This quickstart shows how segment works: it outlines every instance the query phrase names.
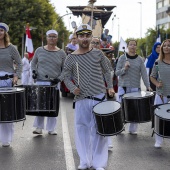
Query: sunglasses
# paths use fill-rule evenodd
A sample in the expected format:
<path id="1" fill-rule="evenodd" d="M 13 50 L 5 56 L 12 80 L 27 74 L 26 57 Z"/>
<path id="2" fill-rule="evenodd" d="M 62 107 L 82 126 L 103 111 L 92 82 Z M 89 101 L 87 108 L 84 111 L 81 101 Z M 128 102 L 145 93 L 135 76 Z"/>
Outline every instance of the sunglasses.
<path id="1" fill-rule="evenodd" d="M 101 43 L 97 42 L 91 42 L 91 44 L 95 45 L 99 45 Z"/>

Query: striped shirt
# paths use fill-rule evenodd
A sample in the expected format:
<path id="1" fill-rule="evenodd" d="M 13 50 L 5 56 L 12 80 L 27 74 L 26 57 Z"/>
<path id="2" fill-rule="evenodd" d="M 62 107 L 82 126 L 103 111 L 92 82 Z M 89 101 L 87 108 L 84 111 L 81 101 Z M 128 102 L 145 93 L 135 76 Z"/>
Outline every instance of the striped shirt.
<path id="1" fill-rule="evenodd" d="M 133 56 L 128 56 L 128 53 L 127 56 L 127 60 L 129 61 L 130 65 L 130 66 L 126 71 L 124 68 L 126 60 L 126 59 L 125 55 L 120 56 L 120 57 L 117 64 L 116 69 L 116 75 L 119 76 L 118 85 L 119 86 L 123 87 L 140 88 L 140 83 L 141 77 L 142 75 L 142 78 L 146 87 L 146 88 L 150 87 L 149 78 L 147 74 L 146 69 L 144 65 L 144 62 L 141 56 L 136 56 L 138 55 L 131 57 Z"/>
<path id="2" fill-rule="evenodd" d="M 80 94 L 76 96 L 75 97 L 75 101 L 80 100 L 88 96 L 94 96 L 102 93 L 106 93 L 106 88 L 103 79 L 103 74 L 105 75 L 106 83 L 107 81 L 108 88 L 113 88 L 112 82 L 111 79 L 111 75 L 109 67 L 105 57 L 101 51 L 95 48 L 84 54 L 70 54 L 66 59 L 64 67 L 64 82 L 70 91 L 73 92 L 78 86 L 78 76 L 79 78 L 79 82 Z M 75 83 L 74 85 L 70 79 L 71 75 L 72 76 Z M 76 63 L 78 63 L 78 68 L 76 64 Z"/>
<path id="3" fill-rule="evenodd" d="M 37 73 L 37 79 L 40 80 L 49 80 L 49 78 L 57 78 L 61 80 L 65 79 L 63 78 L 65 77 L 61 75 L 61 72 L 64 65 L 64 63 L 66 56 L 65 52 L 61 49 L 57 51 L 49 51 L 43 48 L 44 47 L 40 47 L 36 49 L 34 56 L 31 62 L 31 70 L 35 70 Z"/>
<path id="4" fill-rule="evenodd" d="M 161 80 L 163 85 L 164 86 L 160 88 L 156 88 L 156 92 L 158 95 L 162 95 L 166 96 L 170 95 L 170 64 L 168 64 L 162 61 L 158 60 L 157 59 L 158 65 L 157 67 L 155 64 L 152 70 L 152 72 L 150 76 L 158 80 L 158 81 Z M 158 75 L 158 69 L 159 70 L 160 78 Z"/>
<path id="5" fill-rule="evenodd" d="M 21 76 L 22 68 L 22 61 L 19 53 L 17 49 L 11 44 L 8 47 L 4 48 L 0 48 L 0 71 L 2 71 L 10 73 L 15 73 L 14 66 L 13 67 L 14 60 L 17 65 L 16 71 L 16 75 L 19 77 Z"/>

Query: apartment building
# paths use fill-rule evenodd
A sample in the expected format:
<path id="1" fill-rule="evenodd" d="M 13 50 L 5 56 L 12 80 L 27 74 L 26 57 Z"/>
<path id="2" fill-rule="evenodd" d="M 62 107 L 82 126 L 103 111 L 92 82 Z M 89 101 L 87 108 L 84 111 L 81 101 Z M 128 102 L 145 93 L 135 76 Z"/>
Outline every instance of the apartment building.
<path id="1" fill-rule="evenodd" d="M 170 27 L 170 0 L 156 0 L 156 26 L 162 27 L 163 25 L 165 29 L 169 29 Z"/>

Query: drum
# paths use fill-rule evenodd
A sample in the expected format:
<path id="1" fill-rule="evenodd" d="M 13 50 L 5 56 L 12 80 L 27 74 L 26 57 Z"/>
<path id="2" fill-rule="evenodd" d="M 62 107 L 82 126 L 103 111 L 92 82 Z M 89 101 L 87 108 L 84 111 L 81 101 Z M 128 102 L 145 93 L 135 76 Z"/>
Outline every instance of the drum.
<path id="1" fill-rule="evenodd" d="M 23 88 L 8 87 L 6 88 L 0 88 L 0 123 L 5 123 L 18 122 L 26 119 L 25 116 L 26 112 L 25 101 L 25 89 Z"/>
<path id="2" fill-rule="evenodd" d="M 154 132 L 158 135 L 165 138 L 170 138 L 170 105 L 169 103 L 167 104 L 161 105 L 157 107 L 154 111 L 155 115 L 154 120 Z"/>
<path id="3" fill-rule="evenodd" d="M 123 117 L 121 113 L 121 107 L 120 103 L 113 101 L 106 101 L 99 103 L 93 107 L 93 112 L 95 116 L 97 127 L 97 133 L 103 136 L 112 136 L 120 133 L 124 130 Z"/>
<path id="4" fill-rule="evenodd" d="M 152 92 L 146 91 L 148 92 L 142 91 L 138 91 L 140 92 L 136 92 L 128 93 L 124 94 L 122 98 L 123 100 L 123 108 L 122 108 L 124 112 L 125 122 L 130 122 L 143 123 L 151 121 L 151 116 L 152 114 L 151 107 L 153 103 L 153 101 L 154 93 Z"/>
<path id="5" fill-rule="evenodd" d="M 22 85 L 25 89 L 26 108 L 26 115 L 37 116 L 58 117 L 59 107 L 59 91 L 56 87 L 56 86 L 38 85 Z"/>

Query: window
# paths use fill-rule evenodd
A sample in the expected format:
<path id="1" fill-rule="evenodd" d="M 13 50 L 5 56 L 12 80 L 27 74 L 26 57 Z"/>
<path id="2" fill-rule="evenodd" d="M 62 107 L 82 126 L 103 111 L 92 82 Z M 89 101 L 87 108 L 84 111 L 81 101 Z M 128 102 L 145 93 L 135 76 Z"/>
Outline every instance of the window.
<path id="1" fill-rule="evenodd" d="M 163 6 L 168 6 L 169 4 L 169 0 L 164 0 L 163 2 Z"/>
<path id="2" fill-rule="evenodd" d="M 161 1 L 157 3 L 157 9 L 162 8 L 162 1 Z"/>

